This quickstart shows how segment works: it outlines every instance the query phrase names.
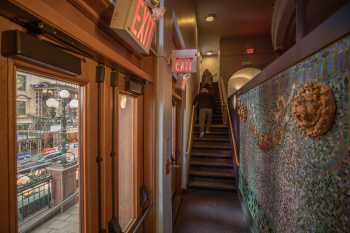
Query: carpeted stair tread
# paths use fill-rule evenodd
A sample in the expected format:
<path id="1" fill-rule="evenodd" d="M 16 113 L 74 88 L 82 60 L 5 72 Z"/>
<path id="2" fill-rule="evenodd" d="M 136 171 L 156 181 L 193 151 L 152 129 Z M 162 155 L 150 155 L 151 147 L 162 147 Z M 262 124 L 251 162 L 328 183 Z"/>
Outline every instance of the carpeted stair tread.
<path id="1" fill-rule="evenodd" d="M 215 161 L 201 160 L 191 160 L 190 165 L 193 166 L 199 166 L 212 167 L 216 167 L 231 168 L 233 167 L 232 163 L 224 162 L 220 162 L 213 160 Z"/>
<path id="2" fill-rule="evenodd" d="M 203 189 L 211 189 L 229 191 L 235 191 L 235 189 L 234 184 L 221 183 L 215 182 L 203 181 L 193 180 L 195 181 L 190 181 L 189 186 L 190 188 Z"/>
<path id="3" fill-rule="evenodd" d="M 203 138 L 198 137 L 194 137 L 193 140 L 195 142 L 215 142 L 226 143 L 230 143 L 230 139 L 227 137 L 217 137 L 211 136 L 213 137 L 206 136 L 208 137 L 201 137 Z"/>
<path id="4" fill-rule="evenodd" d="M 206 177 L 221 178 L 226 178 L 233 179 L 234 177 L 235 176 L 231 173 L 233 172 L 221 171 L 208 171 L 196 170 L 192 169 L 190 172 L 190 176 Z"/>
<path id="5" fill-rule="evenodd" d="M 230 145 L 212 144 L 213 145 L 207 144 L 208 145 L 197 144 L 193 144 L 192 148 L 196 149 L 213 150 L 217 149 L 218 150 L 230 150 L 232 149 Z"/>

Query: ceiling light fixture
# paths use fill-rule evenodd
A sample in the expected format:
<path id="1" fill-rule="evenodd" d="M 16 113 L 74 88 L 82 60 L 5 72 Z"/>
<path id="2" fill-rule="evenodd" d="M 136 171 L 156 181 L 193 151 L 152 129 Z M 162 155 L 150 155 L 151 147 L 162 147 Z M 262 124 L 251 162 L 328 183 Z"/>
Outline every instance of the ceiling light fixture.
<path id="1" fill-rule="evenodd" d="M 205 56 L 212 56 L 217 54 L 212 51 L 207 51 L 206 53 L 205 51 Z"/>
<path id="2" fill-rule="evenodd" d="M 216 14 L 208 14 L 205 19 L 207 22 L 214 22 L 216 18 Z"/>

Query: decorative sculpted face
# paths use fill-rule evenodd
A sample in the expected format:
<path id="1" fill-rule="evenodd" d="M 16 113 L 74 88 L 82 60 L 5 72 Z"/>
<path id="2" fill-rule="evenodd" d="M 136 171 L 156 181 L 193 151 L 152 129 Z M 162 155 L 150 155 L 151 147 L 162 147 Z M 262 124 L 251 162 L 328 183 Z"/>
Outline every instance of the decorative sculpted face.
<path id="1" fill-rule="evenodd" d="M 307 83 L 297 97 L 296 96 L 293 102 L 292 111 L 299 127 L 305 131 L 308 136 L 313 137 L 318 137 L 328 132 L 331 128 L 334 122 L 336 111 L 336 105 L 334 96 L 331 89 L 324 84 L 316 82 L 310 82 L 312 83 Z"/>

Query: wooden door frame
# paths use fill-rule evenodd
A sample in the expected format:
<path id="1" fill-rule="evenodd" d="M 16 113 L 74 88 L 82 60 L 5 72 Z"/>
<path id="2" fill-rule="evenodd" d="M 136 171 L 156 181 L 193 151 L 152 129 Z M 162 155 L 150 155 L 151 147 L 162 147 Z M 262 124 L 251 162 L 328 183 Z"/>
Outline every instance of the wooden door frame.
<path id="1" fill-rule="evenodd" d="M 149 170 L 147 166 L 148 161 L 147 160 L 146 154 L 148 154 L 146 151 L 146 143 L 147 143 L 145 126 L 148 125 L 147 119 L 145 111 L 146 106 L 145 105 L 146 93 L 139 95 L 127 91 L 126 84 L 128 77 L 121 75 L 118 79 L 118 85 L 116 93 L 117 96 L 116 101 L 116 108 L 119 109 L 120 103 L 119 97 L 121 94 L 129 96 L 136 98 L 136 130 L 137 136 L 136 141 L 136 145 L 134 145 L 134 149 L 137 153 L 136 156 L 137 160 L 136 167 L 134 171 L 134 177 L 136 177 L 135 187 L 136 189 L 136 200 L 134 200 L 136 205 L 136 218 L 129 228 L 127 232 L 131 232 L 134 228 L 143 214 L 145 209 L 140 204 L 141 200 L 141 196 L 140 191 L 142 186 L 145 186 L 148 191 L 152 188 L 147 184 L 146 177 L 150 175 L 147 173 Z M 119 119 L 119 115 L 117 111 L 117 119 Z M 117 139 L 122 135 L 118 134 Z M 120 194 L 119 193 L 119 187 L 116 193 Z M 117 153 L 117 159 L 119 156 L 118 151 Z M 116 121 L 118 126 L 118 121 Z"/>
<path id="2" fill-rule="evenodd" d="M 0 183 L 1 187 L 8 187 L 5 192 L 0 193 L 0 205 L 4 207 L 0 215 L 0 233 L 17 233 L 17 213 L 15 199 L 16 195 L 15 176 L 15 166 L 14 159 L 10 159 L 9 155 L 15 151 L 16 142 L 14 133 L 10 134 L 15 125 L 16 119 L 11 119 L 15 114 L 15 106 L 12 102 L 17 95 L 13 90 L 15 83 L 9 81 L 14 74 L 14 64 L 21 66 L 22 70 L 34 72 L 42 76 L 52 77 L 56 79 L 75 83 L 82 87 L 82 109 L 81 127 L 82 133 L 81 154 L 85 159 L 81 176 L 85 178 L 81 186 L 81 194 L 86 195 L 82 198 L 84 209 L 84 218 L 81 224 L 83 228 L 81 233 L 93 233 L 98 232 L 97 186 L 97 171 L 96 166 L 97 144 L 97 94 L 98 86 L 96 80 L 96 61 L 74 54 L 82 59 L 82 75 L 72 76 L 53 70 L 29 63 L 0 56 L 0 132 L 1 139 L 0 146 Z M 148 82 L 145 86 L 143 98 L 144 114 L 143 120 L 144 128 L 143 134 L 144 172 L 144 182 L 149 193 L 150 205 L 150 210 L 144 225 L 145 232 L 153 233 L 155 228 L 155 210 L 154 206 L 155 200 L 155 166 L 155 96 L 153 83 Z M 102 163 L 101 194 L 103 212 L 102 216 L 103 226 L 106 230 L 112 215 L 111 200 L 111 145 L 111 93 L 110 78 L 111 68 L 105 66 L 105 81 L 102 85 L 101 104 L 100 122 Z M 1 32 L 8 30 L 15 30 L 25 31 L 22 27 L 0 16 L 0 41 L 2 36 Z M 154 56 L 142 59 L 142 68 L 153 75 L 154 69 Z M 121 89 L 123 85 L 116 87 Z M 116 123 L 116 130 L 119 128 Z"/>
<path id="3" fill-rule="evenodd" d="M 18 232 L 17 208 L 16 173 L 17 168 L 16 163 L 16 147 L 17 143 L 16 136 L 16 71 L 21 71 L 47 78 L 76 84 L 81 88 L 80 99 L 81 97 L 80 122 L 80 133 L 81 137 L 80 141 L 81 155 L 82 158 L 80 166 L 81 181 L 80 186 L 80 207 L 82 211 L 81 218 L 81 232 L 88 232 L 87 225 L 88 219 L 91 215 L 92 203 L 88 190 L 94 185 L 88 181 L 94 169 L 88 169 L 88 165 L 92 163 L 90 154 L 96 149 L 94 143 L 88 143 L 88 141 L 96 141 L 96 137 L 87 135 L 96 135 L 89 132 L 95 128 L 96 124 L 94 113 L 97 110 L 91 110 L 95 105 L 88 104 L 88 98 L 93 101 L 96 91 L 94 91 L 94 77 L 84 72 L 78 76 L 70 76 L 63 73 L 52 70 L 15 59 L 5 57 L 7 69 L 7 85 L 8 89 L 7 96 L 7 101 L 8 111 L 0 114 L 7 114 L 8 123 L 9 127 L 7 132 L 8 138 L 8 151 L 7 155 L 8 165 L 8 185 L 9 189 L 8 200 L 8 210 L 9 220 L 8 225 L 10 222 L 9 232 Z M 82 66 L 94 66 L 93 62 L 87 62 Z"/>

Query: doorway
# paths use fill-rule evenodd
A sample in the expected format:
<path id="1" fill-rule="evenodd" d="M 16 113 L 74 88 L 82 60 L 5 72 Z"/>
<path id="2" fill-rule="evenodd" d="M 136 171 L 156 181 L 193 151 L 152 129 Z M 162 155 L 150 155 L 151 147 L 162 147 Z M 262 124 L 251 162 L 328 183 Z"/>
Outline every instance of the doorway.
<path id="1" fill-rule="evenodd" d="M 16 94 L 16 117 L 15 121 L 16 127 L 16 164 L 17 217 L 18 231 L 22 233 L 34 233 L 41 232 L 45 229 L 49 229 L 55 232 L 72 232 L 77 233 L 81 232 L 81 210 L 82 206 L 81 183 L 81 173 L 83 161 L 81 154 L 81 118 L 82 104 L 81 99 L 82 87 L 71 82 L 63 81 L 61 77 L 44 75 L 16 68 L 15 74 L 16 80 L 15 84 Z M 64 218 L 64 224 L 61 223 Z"/>

